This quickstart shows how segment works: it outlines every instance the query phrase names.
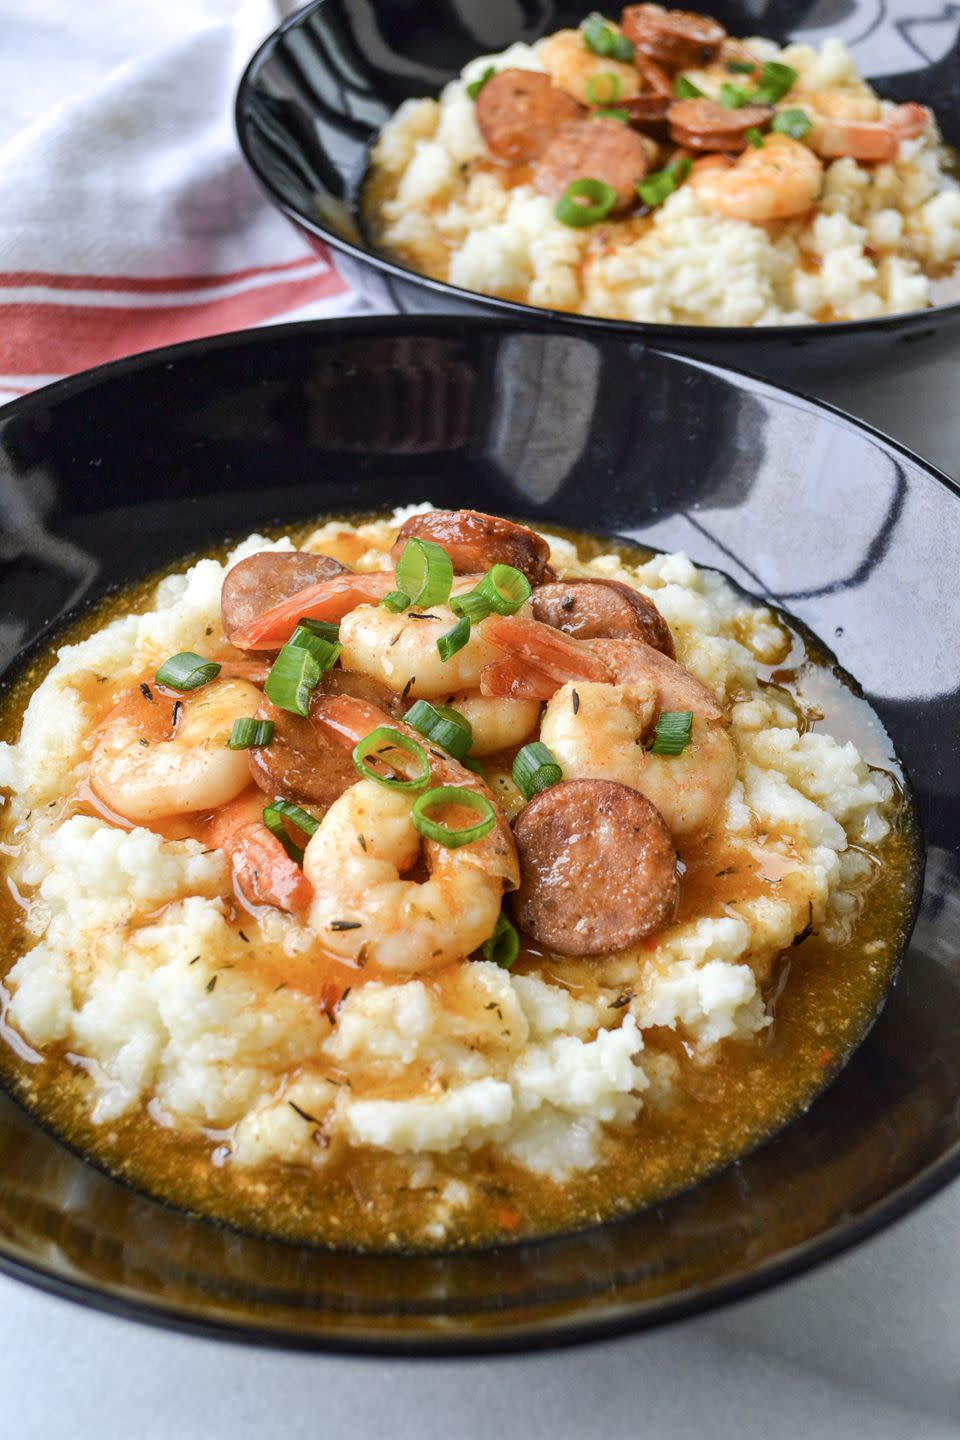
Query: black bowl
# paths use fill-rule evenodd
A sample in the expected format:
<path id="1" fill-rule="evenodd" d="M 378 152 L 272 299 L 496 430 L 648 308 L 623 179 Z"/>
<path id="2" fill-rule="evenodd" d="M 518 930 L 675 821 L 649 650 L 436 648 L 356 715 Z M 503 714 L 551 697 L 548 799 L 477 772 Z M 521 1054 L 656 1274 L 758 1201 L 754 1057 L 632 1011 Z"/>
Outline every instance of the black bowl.
<path id="1" fill-rule="evenodd" d="M 435 94 L 475 55 L 499 51 L 515 40 L 532 41 L 562 26 L 576 25 L 591 8 L 589 3 L 556 4 L 549 0 L 379 0 L 319 0 L 285 22 L 257 51 L 240 82 L 236 107 L 237 130 L 243 154 L 277 206 L 313 240 L 334 246 L 343 275 L 382 310 L 512 315 L 598 335 L 617 332 L 676 351 L 763 373 L 788 383 L 830 367 L 867 364 L 885 342 L 922 342 L 960 325 L 960 276 L 936 283 L 942 302 L 929 309 L 867 321 L 798 326 L 716 327 L 632 323 L 563 314 L 486 296 L 427 278 L 377 252 L 364 230 L 358 204 L 371 141 L 404 98 Z M 960 147 L 960 8 L 946 5 L 943 15 L 920 23 L 910 0 L 796 0 L 705 0 L 703 8 L 723 21 L 732 33 L 816 40 L 839 33 L 884 98 L 921 101 L 936 110 L 946 140 Z M 933 43 L 939 58 L 931 64 L 921 46 Z"/>
<path id="2" fill-rule="evenodd" d="M 819 633 L 858 678 L 912 776 L 930 850 L 919 922 L 886 1009 L 849 1065 L 807 1113 L 748 1157 L 689 1192 L 629 1219 L 574 1234 L 469 1254 L 390 1257 L 335 1254 L 237 1233 L 157 1203 L 83 1163 L 0 1094 L 0 1269 L 108 1310 L 200 1331 L 294 1346 L 421 1353 L 540 1347 L 647 1326 L 756 1290 L 838 1252 L 906 1211 L 960 1170 L 960 934 L 956 880 L 960 854 L 960 664 L 956 652 L 960 501 L 951 483 L 894 444 L 835 412 L 750 379 L 648 351 L 626 340 L 456 319 L 400 319 L 272 328 L 153 352 L 71 379 L 8 406 L 0 415 L 0 508 L 5 526 L 0 591 L 1 673 L 78 604 L 232 533 L 330 511 L 378 508 L 428 497 L 681 548 L 790 610 Z"/>

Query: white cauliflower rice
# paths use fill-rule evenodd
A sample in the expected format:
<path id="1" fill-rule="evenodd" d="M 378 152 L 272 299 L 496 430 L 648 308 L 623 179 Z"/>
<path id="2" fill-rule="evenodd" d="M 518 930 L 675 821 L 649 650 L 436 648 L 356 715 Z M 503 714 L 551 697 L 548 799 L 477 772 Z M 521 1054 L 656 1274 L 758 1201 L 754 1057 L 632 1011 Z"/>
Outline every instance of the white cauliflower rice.
<path id="1" fill-rule="evenodd" d="M 931 302 L 931 283 L 960 260 L 960 191 L 947 169 L 947 155 L 932 115 L 922 135 L 902 140 L 895 161 L 866 165 L 845 156 L 825 164 L 821 196 L 812 209 L 797 218 L 758 224 L 710 212 L 692 184 L 683 184 L 652 212 L 575 229 L 556 218 L 554 200 L 539 192 L 527 175 L 490 161 L 467 88 L 493 69 L 549 70 L 544 40 L 473 59 L 439 97 L 405 101 L 384 128 L 373 151 L 367 207 L 380 246 L 414 269 L 468 290 L 563 311 L 628 321 L 721 326 L 756 326 L 867 319 L 926 308 Z M 879 121 L 895 108 L 874 96 L 839 39 L 826 39 L 820 49 L 753 38 L 744 42 L 758 59 L 787 65 L 798 73 L 788 104 L 801 107 L 828 93 L 832 105 L 852 104 Z M 715 99 L 719 80 L 713 73 L 688 69 L 684 73 L 704 95 Z"/>
<path id="2" fill-rule="evenodd" d="M 836 948 L 850 942 L 892 820 L 893 790 L 886 776 L 868 768 L 855 747 L 808 727 L 783 689 L 759 684 L 763 666 L 783 659 L 786 638 L 777 618 L 680 554 L 659 555 L 634 566 L 612 552 L 582 562 L 570 540 L 549 536 L 552 564 L 562 576 L 594 574 L 624 581 L 653 599 L 674 634 L 679 659 L 728 707 L 737 757 L 737 779 L 712 830 L 712 854 L 737 857 L 753 878 L 743 896 L 676 919 L 640 946 L 597 961 L 525 964 L 515 973 L 478 959 L 435 977 L 358 979 L 330 1013 L 297 978 L 307 973 L 318 941 L 305 922 L 279 910 L 239 911 L 226 855 L 193 839 L 169 839 L 145 827 L 119 828 L 82 803 L 94 730 L 122 687 L 138 683 L 174 651 L 195 651 L 215 660 L 233 653 L 221 633 L 220 588 L 228 566 L 261 549 L 292 547 L 254 534 L 221 562 L 205 558 L 162 580 L 143 614 L 119 614 L 77 644 L 65 645 L 27 705 L 18 743 L 0 745 L 0 786 L 5 791 L 7 875 L 26 910 L 23 951 L 7 971 L 8 1023 L 38 1053 L 69 1057 L 83 1072 L 82 1106 L 104 1136 L 125 1117 L 193 1139 L 240 1178 L 289 1166 L 321 1180 L 360 1162 L 392 1162 L 392 1184 L 419 1191 L 417 1241 L 441 1242 L 475 1201 L 470 1155 L 549 1188 L 610 1161 L 645 1107 L 668 1113 L 687 1065 L 705 1075 L 729 1053 L 729 1042 L 761 1048 L 771 1020 L 763 995 L 778 956 L 811 927 Z M 346 556 L 357 570 L 385 570 L 396 526 L 415 506 L 385 522 L 325 524 L 303 548 Z M 386 133 L 382 155 L 407 156 L 405 135 L 451 151 L 462 87 L 452 86 L 442 103 L 413 106 Z M 650 306 L 645 317 L 679 318 L 661 285 L 657 291 L 622 288 L 616 304 Z M 662 214 L 663 230 L 703 225 L 680 195 Z M 837 46 L 819 58 L 790 54 L 791 64 L 844 66 Z M 840 204 L 813 225 L 858 228 Z M 508 771 L 487 778 L 515 809 Z M 917 183 L 891 170 L 888 196 Z M 529 255 L 549 248 L 549 216 Z M 879 282 L 856 293 L 887 305 Z M 511 207 L 537 207 L 537 199 L 513 196 Z M 847 196 L 863 190 L 852 166 Z M 411 175 L 430 171 L 428 150 Z"/>

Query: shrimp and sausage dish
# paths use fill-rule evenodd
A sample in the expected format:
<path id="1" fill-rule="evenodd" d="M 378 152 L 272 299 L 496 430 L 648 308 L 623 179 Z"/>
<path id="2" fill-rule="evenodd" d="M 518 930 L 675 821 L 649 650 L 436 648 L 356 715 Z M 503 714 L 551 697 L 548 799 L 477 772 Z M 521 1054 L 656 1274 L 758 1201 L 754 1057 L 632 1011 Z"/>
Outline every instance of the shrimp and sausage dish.
<path id="1" fill-rule="evenodd" d="M 439 97 L 405 101 L 377 137 L 365 191 L 365 220 L 378 247 L 419 273 L 479 293 L 566 312 L 636 322 L 738 326 L 855 321 L 922 309 L 952 296 L 960 245 L 960 192 L 933 113 L 919 103 L 884 102 L 862 78 L 841 40 L 828 38 L 821 47 L 730 37 L 721 24 L 705 15 L 644 3 L 625 6 L 617 22 L 593 13 L 580 26 L 471 60 Z"/>
<path id="2" fill-rule="evenodd" d="M 6 1084 L 52 1127 L 111 1171 L 192 1210 L 273 1234 L 362 1247 L 456 1246 L 540 1234 L 602 1220 L 689 1186 L 802 1111 L 856 1045 L 881 1002 L 908 923 L 916 871 L 910 811 L 896 777 L 823 728 L 825 686 L 846 690 L 787 620 L 686 558 L 534 529 L 493 515 L 417 506 L 384 518 L 329 521 L 293 536 L 260 536 L 109 599 L 21 677 L 5 698 L 0 753 L 4 931 L 1 1068 Z"/>

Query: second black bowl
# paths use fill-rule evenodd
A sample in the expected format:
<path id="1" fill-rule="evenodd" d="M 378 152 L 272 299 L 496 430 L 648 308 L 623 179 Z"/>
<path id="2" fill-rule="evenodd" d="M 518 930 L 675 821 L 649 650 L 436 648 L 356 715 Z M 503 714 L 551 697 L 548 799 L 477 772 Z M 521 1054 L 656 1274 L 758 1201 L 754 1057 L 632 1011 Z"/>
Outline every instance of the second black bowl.
<path id="1" fill-rule="evenodd" d="M 819 373 L 827 366 L 861 366 L 890 344 L 923 342 L 951 328 L 960 330 L 960 281 L 945 286 L 952 298 L 929 309 L 858 322 L 760 327 L 713 327 L 623 322 L 542 309 L 483 295 L 423 276 L 375 250 L 360 224 L 358 200 L 371 142 L 403 99 L 436 94 L 475 55 L 499 51 L 516 41 L 530 42 L 559 28 L 578 24 L 590 7 L 585 0 L 570 4 L 539 0 L 319 0 L 287 20 L 257 51 L 240 82 L 236 110 L 237 133 L 246 159 L 279 208 L 314 241 L 334 246 L 341 273 L 381 309 L 411 312 L 509 314 L 591 331 L 627 333 L 644 342 L 796 383 L 798 375 Z M 709 0 L 704 6 L 734 33 L 818 41 L 835 34 L 846 41 L 860 69 L 886 99 L 920 101 L 934 109 L 947 142 L 960 146 L 960 12 L 951 6 L 934 25 L 916 25 L 910 0 L 878 6 L 871 0 Z M 921 48 L 932 36 L 938 58 L 930 60 Z"/>

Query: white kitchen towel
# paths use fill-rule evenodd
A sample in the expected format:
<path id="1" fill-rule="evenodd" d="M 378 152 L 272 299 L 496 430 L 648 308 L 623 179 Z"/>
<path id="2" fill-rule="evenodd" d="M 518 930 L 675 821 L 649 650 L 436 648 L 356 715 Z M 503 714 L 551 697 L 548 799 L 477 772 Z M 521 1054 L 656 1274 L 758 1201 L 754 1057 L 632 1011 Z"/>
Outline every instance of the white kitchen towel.
<path id="1" fill-rule="evenodd" d="M 337 273 L 331 254 L 316 251 L 271 205 L 246 167 L 233 134 L 233 100 L 239 75 L 256 47 L 294 5 L 293 0 L 132 0 L 0 0 L 0 376 L 0 402 L 88 366 L 173 342 L 280 320 L 327 316 L 365 308 Z"/>

